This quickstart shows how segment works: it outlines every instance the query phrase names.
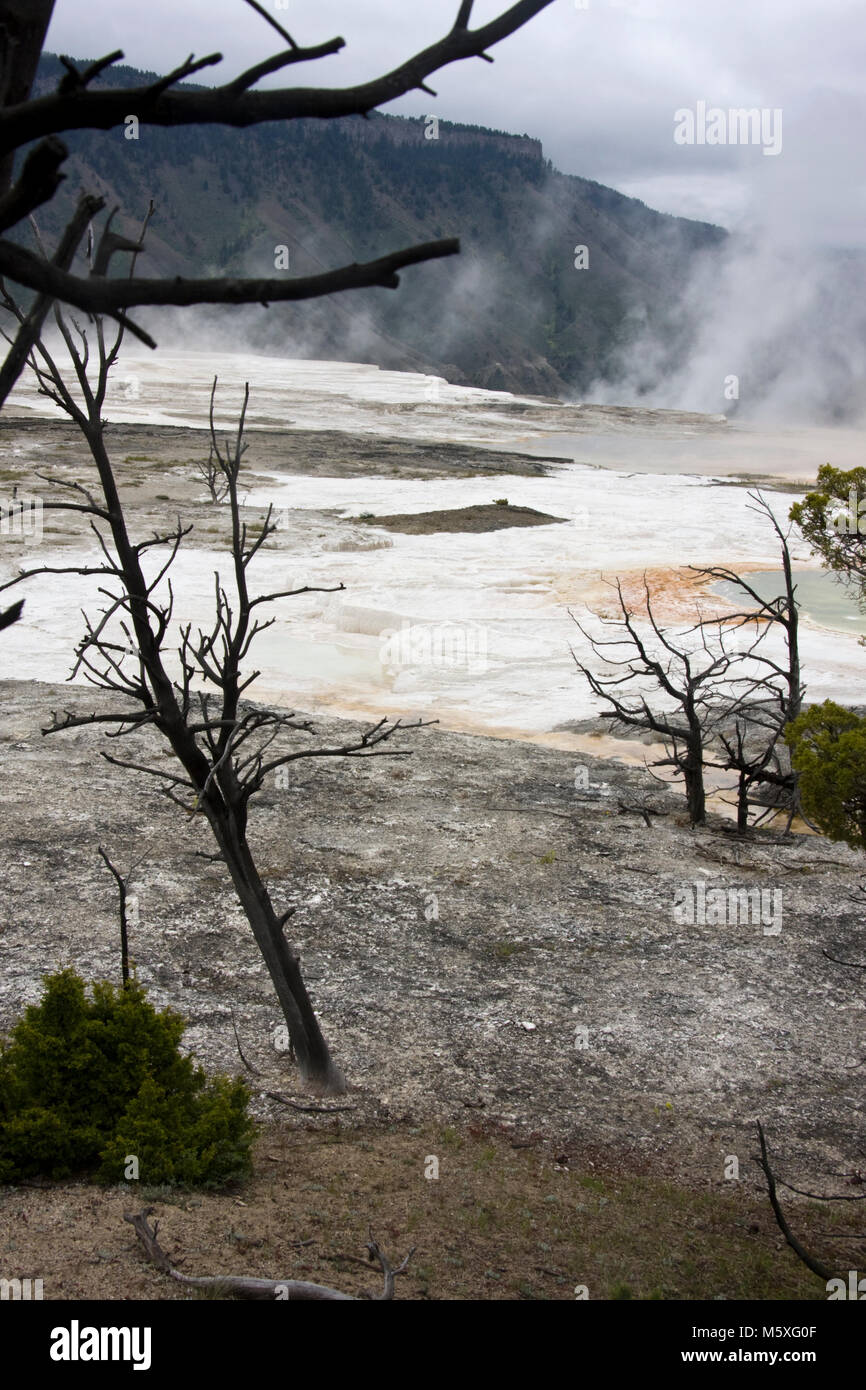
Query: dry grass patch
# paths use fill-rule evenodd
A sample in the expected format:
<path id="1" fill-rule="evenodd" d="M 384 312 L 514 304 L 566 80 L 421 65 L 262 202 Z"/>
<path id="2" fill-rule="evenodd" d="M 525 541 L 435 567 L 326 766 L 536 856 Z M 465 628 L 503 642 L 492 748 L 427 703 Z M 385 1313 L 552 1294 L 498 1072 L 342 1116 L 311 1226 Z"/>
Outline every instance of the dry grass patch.
<path id="1" fill-rule="evenodd" d="M 576 1286 L 585 1284 L 592 1299 L 823 1299 L 824 1289 L 783 1245 L 761 1192 L 739 1183 L 700 1193 L 650 1175 L 595 1170 L 527 1141 L 520 1145 L 482 1125 L 340 1129 L 334 1119 L 296 1123 L 266 1128 L 258 1141 L 254 1176 L 248 1183 L 221 1193 L 194 1193 L 130 1184 L 129 1189 L 97 1189 L 78 1184 L 0 1190 L 0 1265 L 6 1277 L 43 1276 L 46 1298 L 177 1299 L 193 1297 L 148 1266 L 121 1214 L 152 1202 L 160 1221 L 162 1245 L 189 1275 L 242 1274 L 313 1280 L 359 1294 L 379 1291 L 378 1274 L 358 1265 L 370 1229 L 395 1263 L 416 1246 L 409 1271 L 398 1280 L 398 1297 L 411 1300 L 574 1299 Z M 804 1234 L 826 1231 L 837 1215 L 814 1204 L 800 1204 L 796 1226 Z"/>

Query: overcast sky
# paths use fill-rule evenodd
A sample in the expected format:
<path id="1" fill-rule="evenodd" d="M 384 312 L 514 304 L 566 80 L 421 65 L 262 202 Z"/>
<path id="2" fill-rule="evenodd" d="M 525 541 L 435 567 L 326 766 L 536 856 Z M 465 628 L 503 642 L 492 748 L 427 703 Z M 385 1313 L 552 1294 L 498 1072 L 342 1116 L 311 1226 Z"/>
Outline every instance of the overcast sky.
<path id="1" fill-rule="evenodd" d="M 557 168 L 611 185 L 659 209 L 807 242 L 866 246 L 866 4 L 861 0 L 731 0 L 723 5 L 689 0 L 558 0 L 494 51 L 495 65 L 473 60 L 455 65 L 430 79 L 437 101 L 420 92 L 383 108 L 398 114 L 439 116 L 537 136 Z M 47 46 L 53 50 L 89 58 L 121 46 L 130 64 L 163 72 L 192 52 L 223 51 L 227 61 L 201 79 L 214 82 L 275 51 L 281 40 L 242 0 L 151 0 L 132 6 L 109 0 L 58 0 Z M 446 33 L 457 13 L 457 0 L 289 0 L 285 7 L 263 0 L 299 43 L 311 44 L 342 34 L 348 47 L 335 57 L 291 71 L 291 85 L 343 86 L 377 75 Z M 760 144 L 679 144 L 674 141 L 675 111 L 696 110 L 699 101 L 711 107 L 766 107 L 781 152 L 767 156 Z M 508 0 L 476 0 L 473 27 L 507 8 Z"/>

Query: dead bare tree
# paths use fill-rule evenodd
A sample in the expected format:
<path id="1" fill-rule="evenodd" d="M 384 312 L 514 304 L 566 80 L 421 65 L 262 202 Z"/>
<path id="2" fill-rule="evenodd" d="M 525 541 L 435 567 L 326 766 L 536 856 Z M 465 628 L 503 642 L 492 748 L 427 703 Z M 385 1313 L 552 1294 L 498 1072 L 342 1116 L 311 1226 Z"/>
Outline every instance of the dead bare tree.
<path id="1" fill-rule="evenodd" d="M 206 461 L 196 463 L 196 471 L 203 480 L 212 502 L 218 504 L 226 500 L 229 490 L 217 437 L 214 416 L 215 397 L 218 378 L 215 374 L 211 392 L 209 412 L 209 453 Z"/>
<path id="2" fill-rule="evenodd" d="M 189 530 L 179 519 L 172 530 L 135 543 L 130 536 L 107 447 L 102 413 L 110 373 L 122 344 L 122 326 L 109 343 L 101 315 L 94 319 L 95 353 L 92 361 L 88 332 L 54 308 L 55 320 L 70 359 L 82 405 L 77 402 L 54 355 L 40 338 L 28 359 L 42 392 L 74 420 L 88 444 L 99 479 L 102 501 L 79 482 L 60 484 L 73 492 L 76 501 L 44 503 L 87 515 L 99 548 L 100 563 L 26 569 L 0 587 L 0 592 L 41 573 L 101 577 L 106 603 L 95 622 L 88 618 L 70 679 L 80 674 L 98 689 L 134 706 L 84 715 L 54 715 L 44 734 L 99 724 L 114 726 L 111 739 L 151 727 L 170 745 L 177 769 L 134 762 L 103 753 L 109 762 L 156 778 L 164 795 L 187 813 L 205 815 L 266 964 L 282 1008 L 303 1079 L 326 1092 L 340 1092 L 345 1085 L 341 1071 L 333 1062 L 304 984 L 297 956 L 282 932 L 294 909 L 276 913 L 247 841 L 249 804 L 273 772 L 298 759 L 312 757 L 408 756 L 405 751 L 379 748 L 405 725 L 383 719 L 370 730 L 339 745 L 280 749 L 274 742 L 288 734 L 313 735 L 313 723 L 293 713 L 241 708 L 241 697 L 259 673 L 241 674 L 255 636 L 274 622 L 258 618 L 260 606 L 303 593 L 340 591 L 342 583 L 324 590 L 305 587 L 252 596 L 248 580 L 249 565 L 276 528 L 271 507 L 255 533 L 244 522 L 238 490 L 249 389 L 247 385 L 233 446 L 217 446 L 217 461 L 227 489 L 232 529 L 230 554 L 234 592 L 233 597 L 216 574 L 214 627 L 193 634 L 191 624 L 180 628 L 179 679 L 173 681 L 166 663 L 166 640 L 173 617 L 174 597 L 169 571 Z M 145 574 L 145 560 L 160 546 L 169 552 L 151 575 Z M 7 291 L 5 306 L 24 318 Z"/>
<path id="3" fill-rule="evenodd" d="M 118 891 L 118 903 L 121 946 L 121 976 L 124 989 L 129 986 L 130 974 L 129 938 L 128 933 L 129 924 L 127 912 L 128 886 L 131 875 L 144 860 L 138 860 L 126 874 L 121 874 L 104 849 L 99 845 L 98 853 L 115 880 Z"/>
<path id="4" fill-rule="evenodd" d="M 233 603 L 217 575 L 214 627 L 207 633 L 181 629 L 180 679 L 174 683 L 163 658 L 175 598 L 166 576 L 189 528 L 182 526 L 137 543 L 130 537 L 104 437 L 103 411 L 108 379 L 126 329 L 153 348 L 154 340 L 125 313 L 133 305 L 268 303 L 309 299 L 343 290 L 373 286 L 397 288 L 401 268 L 458 252 L 456 238 L 430 242 L 318 275 L 291 279 L 143 279 L 134 277 L 135 255 L 143 248 L 144 232 L 135 242 L 112 231 L 110 217 L 92 247 L 86 276 L 70 271 L 80 244 L 104 201 L 85 192 L 53 255 L 35 253 L 0 236 L 0 293 L 17 326 L 0 373 L 0 407 L 27 363 L 35 370 L 42 391 L 77 423 L 88 444 L 99 478 L 101 501 L 81 482 L 66 483 L 73 500 L 44 503 L 88 516 L 103 563 L 36 568 L 10 582 L 38 573 L 93 575 L 117 585 L 78 646 L 74 673 L 138 708 L 56 717 L 46 733 L 96 723 L 114 726 L 110 738 L 151 727 L 167 741 L 179 766 L 176 772 L 111 757 L 111 761 L 157 778 L 166 797 L 207 819 L 274 983 L 302 1075 L 328 1092 L 343 1089 L 343 1077 L 330 1054 L 306 991 L 297 958 L 282 934 L 292 909 L 277 913 L 256 868 L 246 837 L 249 803 L 272 771 L 300 757 L 369 757 L 402 726 L 385 721 L 341 746 L 267 753 L 278 736 L 313 733 L 309 722 L 291 713 L 244 711 L 240 699 L 257 673 L 242 677 L 240 668 L 257 633 L 270 624 L 257 617 L 260 604 L 310 591 L 308 587 L 252 597 L 248 587 L 248 566 L 274 529 L 270 512 L 255 535 L 242 519 L 237 489 L 247 391 L 235 446 L 220 457 L 232 520 Z M 485 26 L 469 29 L 474 0 L 462 0 L 450 34 L 386 75 L 352 88 L 252 90 L 260 79 L 294 64 L 340 51 L 342 38 L 304 49 L 259 5 L 247 0 L 289 46 L 221 86 L 200 93 L 177 87 L 181 80 L 222 60 L 218 53 L 184 62 L 157 82 L 141 87 L 92 90 L 101 73 L 125 56 L 118 50 L 82 68 L 62 57 L 65 74 L 54 94 L 32 100 L 30 93 L 54 0 L 3 0 L 0 4 L 0 233 L 13 228 L 56 195 L 69 151 L 59 137 L 64 131 L 121 127 L 132 112 L 141 126 L 227 125 L 237 127 L 313 116 L 323 119 L 362 114 L 415 88 L 431 92 L 424 79 L 445 65 L 474 56 L 493 61 L 485 49 L 517 30 L 552 0 L 521 0 Z M 82 403 L 76 400 L 41 334 L 52 305 Z M 58 311 L 60 301 L 94 317 L 95 379 L 90 380 L 91 346 L 87 331 Z M 123 250 L 134 255 L 128 278 L 108 275 L 112 257 Z M 149 578 L 145 564 L 159 547 L 168 547 L 168 557 Z M 12 281 L 35 295 L 25 311 L 6 284 Z M 35 143 L 15 176 L 14 152 Z M 119 325 L 113 345 L 105 340 L 105 317 Z M 167 597 L 156 592 L 166 579 Z"/>
<path id="5" fill-rule="evenodd" d="M 720 720 L 716 731 L 723 753 L 721 760 L 710 765 L 737 773 L 737 827 L 742 832 L 748 829 L 753 787 L 772 787 L 775 794 L 771 804 L 762 806 L 755 825 L 776 812 L 780 803 L 788 809 L 788 830 L 798 810 L 797 781 L 786 750 L 782 752 L 785 727 L 800 713 L 805 688 L 801 680 L 798 625 L 799 617 L 789 544 L 792 525 L 783 530 L 765 497 L 758 491 L 749 493 L 752 510 L 767 517 L 779 540 L 785 592 L 772 600 L 762 598 L 746 577 L 724 566 L 689 567 L 700 579 L 722 581 L 734 586 L 754 606 L 712 620 L 713 627 L 721 623 L 728 630 L 751 627 L 756 635 L 748 650 L 751 674 L 735 677 L 729 683 L 736 696 L 726 719 Z M 761 646 L 770 632 L 781 629 L 785 645 L 784 665 L 768 656 Z"/>
<path id="6" fill-rule="evenodd" d="M 132 113 L 142 127 L 211 124 L 238 127 L 309 117 L 324 119 L 363 114 L 418 88 L 435 96 L 425 79 L 443 67 L 474 56 L 493 62 L 486 49 L 516 31 L 553 0 L 521 0 L 485 25 L 469 29 L 474 0 L 462 0 L 449 34 L 385 75 L 346 89 L 292 88 L 253 90 L 262 78 L 293 65 L 337 53 L 345 46 L 342 37 L 304 48 L 260 4 L 247 0 L 288 46 L 221 85 L 201 92 L 177 86 L 182 80 L 223 60 L 220 53 L 188 59 L 155 83 L 131 88 L 92 89 L 102 73 L 125 56 L 119 49 L 82 68 L 63 56 L 64 74 L 55 93 L 31 100 L 32 85 L 55 0 L 4 0 L 0 6 L 0 232 L 6 232 L 53 198 L 63 180 L 68 150 L 59 136 L 71 130 L 119 128 Z M 450 237 L 396 251 L 364 264 L 356 263 L 310 277 L 263 279 L 112 278 L 100 262 L 88 277 L 72 273 L 71 264 L 86 227 L 104 203 L 89 195 L 82 200 L 52 259 L 40 257 L 6 237 L 0 237 L 0 274 L 38 296 L 0 371 L 0 406 L 4 402 L 25 364 L 51 300 L 59 300 L 86 312 L 113 317 L 149 346 L 156 346 L 150 334 L 127 317 L 126 310 L 136 305 L 261 304 L 309 299 L 344 290 L 374 286 L 396 289 L 402 268 L 459 252 L 459 240 Z M 38 140 L 14 180 L 14 152 Z"/>
<path id="7" fill-rule="evenodd" d="M 618 635 L 606 641 L 592 635 L 575 619 L 580 632 L 590 643 L 593 653 L 616 671 L 613 675 L 596 674 L 571 651 L 576 665 L 594 694 L 611 707 L 601 715 L 612 722 L 659 734 L 666 746 L 666 756 L 651 763 L 653 767 L 673 767 L 684 780 L 690 824 L 703 825 L 707 817 L 704 778 L 705 750 L 717 718 L 716 684 L 728 671 L 734 657 L 725 649 L 721 631 L 713 647 L 702 624 L 690 630 L 695 637 L 690 649 L 685 638 L 677 646 L 653 614 L 650 589 L 644 575 L 645 610 L 650 629 L 648 639 L 640 633 L 636 613 L 629 608 L 619 579 L 612 585 L 617 595 L 621 618 L 599 620 L 605 629 L 614 629 Z M 650 704 L 646 689 L 648 684 L 670 702 L 667 710 Z"/>

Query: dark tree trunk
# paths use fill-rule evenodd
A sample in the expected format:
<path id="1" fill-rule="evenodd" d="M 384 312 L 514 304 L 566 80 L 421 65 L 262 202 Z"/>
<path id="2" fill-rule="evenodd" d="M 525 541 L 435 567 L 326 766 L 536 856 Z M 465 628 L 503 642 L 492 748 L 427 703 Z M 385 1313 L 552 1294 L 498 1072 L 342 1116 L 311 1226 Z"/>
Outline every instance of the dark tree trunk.
<path id="1" fill-rule="evenodd" d="M 682 764 L 690 823 L 694 826 L 706 824 L 706 816 L 705 793 L 703 771 L 703 746 L 699 730 L 696 740 L 690 739 L 686 755 Z"/>
<path id="2" fill-rule="evenodd" d="M 684 766 L 684 774 L 687 802 L 690 821 L 693 826 L 706 824 L 705 794 L 701 769 L 688 766 Z"/>
<path id="3" fill-rule="evenodd" d="M 130 603 L 136 641 L 160 715 L 157 726 L 168 740 L 192 787 L 200 789 L 200 800 L 277 993 L 303 1078 L 326 1094 L 345 1091 L 345 1077 L 333 1061 L 307 994 L 297 957 L 288 947 L 266 888 L 256 868 L 246 837 L 246 805 L 236 800 L 238 785 L 226 768 L 219 791 L 212 795 L 206 789 L 211 767 L 191 733 L 177 703 L 173 686 L 166 672 L 150 625 L 146 582 L 136 552 L 129 538 L 101 422 L 89 422 L 83 429 L 98 471 Z"/>
<path id="4" fill-rule="evenodd" d="M 738 833 L 745 833 L 748 828 L 749 806 L 749 794 L 750 784 L 745 773 L 740 770 L 738 781 L 737 812 L 737 827 Z"/>
<path id="5" fill-rule="evenodd" d="M 259 875 L 243 833 L 231 811 L 206 805 L 208 820 L 231 876 L 234 886 L 268 970 L 280 1002 L 303 1079 L 324 1093 L 337 1094 L 346 1090 L 345 1078 L 332 1058 L 305 987 L 298 959 L 287 943 L 267 890 Z"/>
<path id="6" fill-rule="evenodd" d="M 787 610 L 787 622 L 785 626 L 788 649 L 788 695 L 787 722 L 793 722 L 799 715 L 802 705 L 798 625 L 799 618 L 795 595 L 795 585 L 788 545 L 783 542 L 782 557 L 786 586 Z"/>

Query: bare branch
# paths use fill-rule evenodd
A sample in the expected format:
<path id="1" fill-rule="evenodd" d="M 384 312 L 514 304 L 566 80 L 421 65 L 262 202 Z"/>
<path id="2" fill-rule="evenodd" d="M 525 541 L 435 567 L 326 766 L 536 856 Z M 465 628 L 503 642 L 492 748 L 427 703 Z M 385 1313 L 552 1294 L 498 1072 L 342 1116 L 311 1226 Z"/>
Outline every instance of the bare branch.
<path id="1" fill-rule="evenodd" d="M 40 293 L 20 327 L 18 334 L 0 369 L 0 408 L 5 403 L 40 335 L 46 317 L 56 296 L 49 289 Z M 52 261 L 42 262 L 28 252 L 24 253 L 38 266 L 43 266 L 49 274 L 66 275 L 88 224 L 105 203 L 102 199 L 84 195 L 79 201 L 76 210 L 65 231 Z"/>
<path id="2" fill-rule="evenodd" d="M 22 615 L 25 600 L 21 600 L 16 603 L 5 610 L 0 612 L 0 630 L 7 628 L 19 620 Z"/>
<path id="3" fill-rule="evenodd" d="M 459 31 L 467 29 L 473 8 L 474 0 L 462 0 L 461 6 L 456 19 L 454 27 L 454 31 Z"/>
<path id="4" fill-rule="evenodd" d="M 222 61 L 222 53 L 214 53 L 196 61 L 192 54 L 180 65 L 154 83 L 148 85 L 143 91 L 145 103 L 160 95 L 185 78 L 207 67 L 215 65 Z"/>
<path id="5" fill-rule="evenodd" d="M 37 257 L 11 241 L 0 239 L 0 273 L 31 289 L 94 314 L 110 314 L 135 305 L 163 305 L 186 306 L 205 303 L 244 304 L 300 301 L 351 289 L 377 287 L 397 289 L 399 269 L 459 253 L 459 239 L 449 238 L 409 247 L 367 263 L 356 263 L 312 276 L 289 279 L 122 279 L 99 277 L 83 279 Z"/>
<path id="6" fill-rule="evenodd" d="M 317 59 L 337 53 L 345 46 L 342 38 L 336 38 L 311 48 L 303 49 L 296 47 L 274 55 L 246 70 L 225 87 L 226 92 L 239 93 L 247 90 L 263 77 L 291 65 L 302 62 Z"/>
<path id="7" fill-rule="evenodd" d="M 296 1102 L 278 1093 L 269 1091 L 264 1093 L 271 1099 L 299 1112 L 325 1114 L 340 1113 L 353 1109 L 354 1105 L 322 1106 Z"/>
<path id="8" fill-rule="evenodd" d="M 101 756 L 112 765 L 140 772 L 166 781 L 172 784 L 190 789 L 191 785 L 188 778 L 178 776 L 163 769 L 156 769 L 134 762 L 120 759 L 102 751 Z"/>
<path id="9" fill-rule="evenodd" d="M 792 1232 L 779 1202 L 776 1189 L 776 1180 L 769 1161 L 767 1146 L 762 1125 L 757 1121 L 757 1129 L 760 1145 L 760 1157 L 756 1160 L 764 1173 L 767 1184 L 769 1199 L 778 1225 L 788 1244 L 806 1266 L 821 1279 L 827 1282 L 835 1277 L 834 1271 L 810 1254 Z"/>
<path id="10" fill-rule="evenodd" d="M 246 1070 L 255 1076 L 260 1076 L 263 1074 L 252 1066 L 244 1054 L 241 1044 L 236 1022 L 233 1008 L 230 1008 L 230 1012 L 232 1023 L 238 1054 Z"/>
<path id="11" fill-rule="evenodd" d="M 270 13 L 256 0 L 246 0 L 246 3 L 258 13 L 281 37 L 285 39 L 291 49 L 296 49 L 297 45 L 288 33 Z"/>
<path id="12" fill-rule="evenodd" d="M 60 166 L 68 156 L 68 148 L 55 136 L 50 136 L 38 144 L 27 156 L 16 184 L 0 200 L 0 231 L 4 231 L 21 221 L 38 207 L 52 199 L 66 176 L 60 172 Z"/>
<path id="13" fill-rule="evenodd" d="M 52 724 L 41 729 L 43 736 L 53 733 L 65 731 L 72 728 L 85 727 L 102 723 L 107 723 L 136 728 L 153 721 L 157 714 L 156 710 L 152 708 L 141 711 L 121 713 L 92 714 L 84 716 L 75 715 L 72 711 L 64 711 L 64 717 L 61 722 L 55 711 L 51 712 Z"/>
<path id="14" fill-rule="evenodd" d="M 60 55 L 60 61 L 66 70 L 66 75 L 62 78 L 57 91 L 63 95 L 82 90 L 108 67 L 123 59 L 124 55 L 123 50 L 116 50 L 106 56 L 95 61 L 81 72 L 68 56 Z"/>
<path id="15" fill-rule="evenodd" d="M 148 87 L 77 92 L 74 97 L 58 93 L 7 107 L 0 115 L 0 156 L 40 137 L 75 129 L 109 129 L 121 125 L 130 111 L 136 111 L 142 123 L 160 126 L 211 124 L 245 127 L 259 123 L 312 117 L 322 119 L 365 114 L 414 90 L 431 74 L 458 61 L 484 55 L 486 50 L 516 31 L 551 4 L 553 0 L 519 0 L 499 16 L 475 30 L 459 26 L 461 20 L 468 21 L 469 11 L 464 2 L 458 13 L 458 24 L 441 40 L 407 60 L 391 72 L 363 84 L 343 89 L 302 88 L 231 92 L 231 84 L 201 91 L 163 90 L 157 92 Z"/>
<path id="16" fill-rule="evenodd" d="M 119 210 L 116 206 L 109 216 L 102 231 L 93 259 L 91 273 L 96 276 L 106 276 L 111 258 L 118 251 L 129 251 L 137 254 L 144 249 L 143 238 L 136 242 L 111 230 L 111 223 Z"/>

